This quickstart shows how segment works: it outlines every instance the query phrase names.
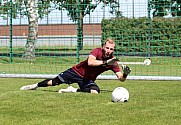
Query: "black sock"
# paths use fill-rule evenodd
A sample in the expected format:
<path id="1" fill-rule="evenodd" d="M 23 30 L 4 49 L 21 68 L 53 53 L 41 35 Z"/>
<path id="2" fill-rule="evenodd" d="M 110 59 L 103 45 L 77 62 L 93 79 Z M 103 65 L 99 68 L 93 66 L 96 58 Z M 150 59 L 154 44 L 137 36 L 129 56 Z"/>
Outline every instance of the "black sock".
<path id="1" fill-rule="evenodd" d="M 49 83 L 47 82 L 51 80 L 49 79 L 47 79 L 38 83 L 38 87 L 47 87 L 49 85 L 46 83 Z"/>

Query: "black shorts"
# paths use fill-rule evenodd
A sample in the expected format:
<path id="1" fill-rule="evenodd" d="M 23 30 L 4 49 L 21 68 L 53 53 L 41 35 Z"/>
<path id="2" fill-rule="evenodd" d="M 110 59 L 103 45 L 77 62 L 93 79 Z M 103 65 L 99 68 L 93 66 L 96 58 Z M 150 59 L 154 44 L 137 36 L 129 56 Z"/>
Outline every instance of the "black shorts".
<path id="1" fill-rule="evenodd" d="M 69 69 L 59 74 L 58 77 L 62 82 L 63 83 L 69 84 L 78 83 L 79 86 L 81 90 L 85 90 L 84 89 L 89 87 L 92 86 L 97 86 L 95 82 L 91 80 L 87 79 L 84 79 L 75 72 L 72 70 L 72 68 Z"/>

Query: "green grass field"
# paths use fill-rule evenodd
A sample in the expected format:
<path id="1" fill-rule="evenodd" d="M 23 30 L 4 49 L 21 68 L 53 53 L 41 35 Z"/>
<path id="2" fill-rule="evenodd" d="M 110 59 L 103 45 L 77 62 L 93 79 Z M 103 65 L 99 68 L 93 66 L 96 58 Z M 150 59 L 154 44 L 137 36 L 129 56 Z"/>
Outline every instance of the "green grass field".
<path id="1" fill-rule="evenodd" d="M 41 88 L 36 89 L 38 90 L 26 91 L 20 91 L 19 88 L 24 85 L 35 83 L 42 79 L 26 79 L 0 78 L 0 125 L 180 125 L 181 121 L 181 100 L 180 95 L 181 97 L 180 81 L 144 81 L 128 80 L 123 83 L 116 80 L 96 80 L 97 84 L 101 87 L 101 94 L 95 95 L 87 93 L 68 93 L 58 94 L 58 90 L 61 88 L 66 88 L 68 85 L 62 85 L 53 87 Z M 118 86 L 122 86 L 128 89 L 130 94 L 130 98 L 128 102 L 124 103 L 111 103 L 111 91 Z M 77 87 L 77 84 L 73 84 L 74 87 Z"/>

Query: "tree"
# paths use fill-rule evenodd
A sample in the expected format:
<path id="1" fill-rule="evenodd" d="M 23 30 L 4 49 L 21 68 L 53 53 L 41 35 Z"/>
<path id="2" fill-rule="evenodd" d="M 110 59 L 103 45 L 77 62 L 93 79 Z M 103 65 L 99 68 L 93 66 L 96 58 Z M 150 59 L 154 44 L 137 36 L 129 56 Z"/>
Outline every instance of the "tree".
<path id="1" fill-rule="evenodd" d="M 171 13 L 173 17 L 180 17 L 181 15 L 181 0 L 173 0 L 172 3 L 171 9 Z"/>
<path id="2" fill-rule="evenodd" d="M 150 0 L 151 8 L 151 9 L 155 10 L 153 12 L 153 17 L 163 17 L 167 15 L 169 15 L 173 17 L 176 17 L 181 16 L 181 0 Z"/>
<path id="3" fill-rule="evenodd" d="M 25 5 L 27 14 L 29 24 L 29 28 L 28 32 L 29 30 L 27 41 L 25 46 L 24 57 L 27 59 L 34 60 L 35 54 L 35 47 L 36 47 L 35 45 L 37 40 L 38 34 L 38 15 L 36 11 L 37 10 L 36 8 L 35 1 L 33 0 L 26 0 L 24 1 Z"/>
<path id="4" fill-rule="evenodd" d="M 19 16 L 20 18 L 24 16 L 27 16 L 28 18 L 28 24 L 29 22 L 28 28 L 28 33 L 29 31 L 27 41 L 26 43 L 23 57 L 27 59 L 34 60 L 35 58 L 35 51 L 36 43 L 38 35 L 38 18 L 42 18 L 44 16 L 41 16 L 47 14 L 46 10 L 47 6 L 43 6 L 46 5 L 50 4 L 48 2 L 50 1 L 46 1 L 46 4 L 41 4 L 45 2 L 42 1 L 38 2 L 38 9 L 37 9 L 37 8 L 35 0 L 16 0 L 12 1 L 7 0 L 3 0 L 3 1 L 4 2 L 0 1 L 0 15 L 5 15 L 9 16 L 12 14 L 13 14 L 13 18 L 17 18 Z M 12 8 L 13 12 L 10 12 L 10 2 L 12 2 Z M 37 10 L 38 10 L 38 14 L 37 11 Z"/>
<path id="5" fill-rule="evenodd" d="M 115 8 L 119 7 L 119 0 L 95 0 L 91 1 L 87 0 L 14 0 L 13 3 L 13 12 L 14 16 L 12 17 L 16 18 L 18 15 L 22 16 L 26 16 L 28 17 L 29 27 L 29 32 L 25 49 L 24 57 L 27 59 L 33 60 L 35 56 L 35 50 L 38 33 L 38 18 L 42 18 L 53 10 L 49 10 L 48 8 L 53 4 L 54 9 L 59 9 L 59 10 L 64 9 L 68 11 L 68 15 L 71 19 L 77 23 L 77 27 L 78 31 L 77 35 L 78 37 L 78 50 L 81 50 L 83 46 L 83 19 L 86 14 L 90 14 L 101 2 L 105 5 L 110 7 L 111 9 L 111 13 L 115 12 L 117 17 L 121 16 L 121 12 Z M 4 3 L 0 2 L 0 14 L 9 14 L 10 6 L 9 8 L 10 2 L 7 0 L 3 0 L 6 2 Z"/>
<path id="6" fill-rule="evenodd" d="M 68 11 L 68 15 L 73 21 L 77 22 L 77 27 L 78 33 L 77 31 L 78 41 L 77 39 L 78 45 L 78 49 L 81 50 L 83 46 L 83 19 L 85 15 L 89 14 L 95 10 L 95 9 L 101 2 L 105 4 L 103 5 L 109 6 L 111 9 L 111 13 L 115 12 L 117 15 L 115 16 L 121 16 L 121 12 L 117 9 L 115 8 L 119 7 L 119 0 L 91 0 L 93 1 L 87 0 L 52 0 L 51 2 L 59 6 L 56 8 L 62 9 L 66 9 Z"/>

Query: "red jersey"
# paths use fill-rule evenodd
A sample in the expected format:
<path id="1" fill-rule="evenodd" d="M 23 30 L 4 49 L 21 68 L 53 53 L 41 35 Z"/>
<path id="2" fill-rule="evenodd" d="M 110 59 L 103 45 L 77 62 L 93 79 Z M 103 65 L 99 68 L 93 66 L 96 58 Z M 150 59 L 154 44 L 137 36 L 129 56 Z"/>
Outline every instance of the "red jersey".
<path id="1" fill-rule="evenodd" d="M 87 60 L 83 61 L 78 64 L 73 66 L 72 69 L 79 75 L 83 78 L 88 79 L 95 81 L 97 77 L 97 76 L 106 71 L 111 70 L 115 73 L 118 72 L 120 72 L 120 70 L 119 66 L 117 62 L 115 62 L 115 65 L 108 65 L 92 66 L 88 66 L 88 58 Z M 96 58 L 96 60 L 106 60 L 109 58 L 104 59 L 106 58 L 103 58 L 103 49 L 101 48 L 96 48 L 92 50 L 90 54 L 91 55 L 95 56 Z M 111 56 L 109 59 L 112 58 Z"/>

